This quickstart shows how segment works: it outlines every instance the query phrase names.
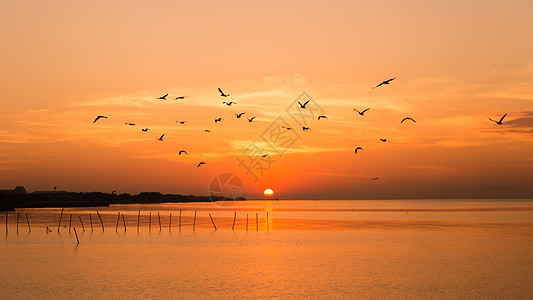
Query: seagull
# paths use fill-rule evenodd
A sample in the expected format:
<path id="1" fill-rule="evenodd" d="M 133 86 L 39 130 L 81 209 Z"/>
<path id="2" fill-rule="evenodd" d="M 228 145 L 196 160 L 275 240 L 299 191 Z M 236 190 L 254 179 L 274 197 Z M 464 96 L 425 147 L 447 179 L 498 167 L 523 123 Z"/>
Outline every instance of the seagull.
<path id="1" fill-rule="evenodd" d="M 302 127 L 302 130 L 305 131 L 309 130 L 311 128 L 307 127 Z"/>
<path id="2" fill-rule="evenodd" d="M 100 116 L 97 116 L 93 122 L 93 124 L 97 122 L 100 118 L 104 118 L 107 119 L 107 117 L 102 115 L 98 115 Z"/>
<path id="3" fill-rule="evenodd" d="M 398 77 L 394 77 L 394 78 L 389 79 L 382 82 L 376 86 L 372 88 L 374 89 L 382 85 L 387 84 L 387 85 L 390 84 L 391 81 L 397 78 Z"/>
<path id="4" fill-rule="evenodd" d="M 243 113 L 235 114 L 237 118 L 241 118 L 242 115 L 246 113 L 245 112 L 241 112 Z"/>
<path id="5" fill-rule="evenodd" d="M 281 127 L 287 129 L 287 130 L 291 130 L 294 128 L 288 127 L 286 127 L 282 125 Z"/>
<path id="6" fill-rule="evenodd" d="M 390 141 L 385 138 L 385 139 L 380 138 L 380 141 L 385 142 Z"/>
<path id="7" fill-rule="evenodd" d="M 223 121 L 222 120 L 222 118 L 218 118 L 214 120 L 215 122 L 215 123 Z"/>
<path id="8" fill-rule="evenodd" d="M 188 155 L 188 153 L 184 150 L 180 150 L 178 154 L 178 155 L 182 155 L 180 154 L 184 153 Z"/>
<path id="9" fill-rule="evenodd" d="M 188 121 L 176 121 L 176 123 L 184 124 L 186 124 L 184 123 Z"/>
<path id="10" fill-rule="evenodd" d="M 168 93 L 163 96 L 157 98 L 155 99 L 162 100 L 166 100 L 166 98 L 168 95 Z"/>
<path id="11" fill-rule="evenodd" d="M 176 100 L 181 100 L 187 98 L 187 96 L 179 96 L 174 99 Z"/>
<path id="12" fill-rule="evenodd" d="M 504 124 L 502 122 L 505 117 L 506 117 L 507 113 L 505 113 L 501 118 L 499 121 L 496 121 L 490 118 L 488 119 L 494 122 L 499 125 L 500 125 Z"/>
<path id="13" fill-rule="evenodd" d="M 136 124 L 134 123 L 126 123 L 128 122 L 124 123 L 127 125 L 133 126 Z"/>
<path id="14" fill-rule="evenodd" d="M 360 150 L 365 150 L 361 147 L 357 147 L 354 152 L 355 152 L 356 155 L 357 153 L 357 151 Z"/>
<path id="15" fill-rule="evenodd" d="M 231 94 L 224 94 L 224 93 L 219 87 L 218 90 L 220 93 L 222 97 L 227 97 Z"/>
<path id="16" fill-rule="evenodd" d="M 261 156 L 264 158 L 269 155 L 268 154 L 268 153 Z"/>
<path id="17" fill-rule="evenodd" d="M 249 122 L 251 122 L 255 119 L 255 115 L 254 117 L 248 118 L 247 118 Z"/>
<path id="18" fill-rule="evenodd" d="M 302 109 L 305 109 L 307 104 L 311 101 L 309 100 L 308 100 L 303 103 L 303 104 L 298 101 L 298 103 Z"/>
<path id="19" fill-rule="evenodd" d="M 318 115 L 318 120 L 320 120 L 322 118 L 328 119 L 327 118 L 325 115 L 320 115 L 319 117 Z"/>
<path id="20" fill-rule="evenodd" d="M 375 177 L 371 179 L 374 181 L 380 179 L 379 177 Z"/>
<path id="21" fill-rule="evenodd" d="M 197 166 L 197 168 L 202 165 L 207 163 L 203 162 L 200 162 Z"/>
<path id="22" fill-rule="evenodd" d="M 156 138 L 157 140 L 162 141 L 163 141 L 163 138 L 165 134 L 163 134 L 158 138 Z"/>
<path id="23" fill-rule="evenodd" d="M 210 130 L 203 130 L 206 132 L 210 132 Z"/>
<path id="24" fill-rule="evenodd" d="M 148 128 L 147 128 L 140 129 L 144 132 L 146 132 L 150 129 Z"/>
<path id="25" fill-rule="evenodd" d="M 231 101 L 229 102 L 223 102 L 221 103 L 228 105 L 226 106 L 231 106 L 233 104 L 238 104 L 235 102 Z"/>
<path id="26" fill-rule="evenodd" d="M 402 119 L 403 120 L 399 123 L 402 123 L 406 120 L 410 120 L 416 123 L 417 122 L 413 119 L 409 117 L 404 117 L 406 118 Z"/>
<path id="27" fill-rule="evenodd" d="M 361 115 L 362 116 L 363 116 L 365 112 L 369 110 L 371 108 L 367 108 L 367 109 L 362 110 L 364 111 L 360 111 L 356 109 L 353 110 L 355 111 Z"/>

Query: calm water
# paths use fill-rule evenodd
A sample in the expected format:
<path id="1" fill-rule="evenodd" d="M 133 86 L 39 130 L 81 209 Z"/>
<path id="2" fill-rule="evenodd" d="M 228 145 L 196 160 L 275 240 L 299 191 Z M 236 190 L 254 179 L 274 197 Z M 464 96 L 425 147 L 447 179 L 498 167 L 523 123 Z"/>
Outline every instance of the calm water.
<path id="1" fill-rule="evenodd" d="M 7 231 L 5 235 L 5 214 L 0 215 L 0 299 L 113 298 L 292 298 L 352 299 L 356 297 L 428 299 L 433 298 L 533 298 L 533 200 L 381 200 L 377 201 L 250 201 L 234 203 L 197 203 L 146 205 L 124 205 L 105 207 L 65 209 L 58 229 L 61 209 L 27 209 L 9 213 Z M 97 209 L 104 225 L 104 232 L 96 213 Z M 29 216 L 31 234 L 28 229 L 25 213 Z M 77 247 L 74 226 L 80 241 Z M 215 232 L 209 213 L 217 228 Z M 17 235 L 17 213 L 19 222 Z"/>

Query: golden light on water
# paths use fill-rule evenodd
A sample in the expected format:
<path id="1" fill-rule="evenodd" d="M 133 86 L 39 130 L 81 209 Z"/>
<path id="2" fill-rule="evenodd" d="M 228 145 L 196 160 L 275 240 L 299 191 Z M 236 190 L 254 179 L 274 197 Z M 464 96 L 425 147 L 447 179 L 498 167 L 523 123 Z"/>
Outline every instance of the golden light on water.
<path id="1" fill-rule="evenodd" d="M 267 197 L 272 197 L 274 193 L 272 189 L 267 189 L 264 191 L 264 195 Z"/>

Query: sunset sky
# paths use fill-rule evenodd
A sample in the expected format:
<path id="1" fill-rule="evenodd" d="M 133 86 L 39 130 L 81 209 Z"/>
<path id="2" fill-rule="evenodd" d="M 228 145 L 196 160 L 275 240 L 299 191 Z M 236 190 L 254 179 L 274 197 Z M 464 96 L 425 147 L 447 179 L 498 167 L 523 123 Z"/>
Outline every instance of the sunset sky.
<path id="1" fill-rule="evenodd" d="M 0 84 L 2 111 L 0 121 L 0 190 L 23 185 L 29 190 L 99 191 L 135 194 L 144 191 L 206 195 L 212 178 L 222 173 L 234 173 L 243 180 L 246 198 L 262 197 L 263 190 L 270 187 L 280 199 L 334 199 L 486 197 L 533 197 L 533 1 L 335 1 L 95 1 L 3 1 L 0 19 L 2 38 Z M 313 119 L 305 119 L 310 130 L 304 132 L 290 113 L 299 111 L 295 100 L 313 99 L 304 113 L 315 113 Z M 261 162 L 266 169 L 255 178 L 237 161 Z M 279 131 L 287 139 L 299 137 L 281 151 L 278 143 L 267 140 Z M 383 80 L 398 77 L 388 85 L 371 89 Z M 507 113 L 502 126 L 489 121 Z M 249 146 L 256 145 L 260 150 L 246 156 Z M 280 119 L 295 129 L 282 131 Z M 371 108 L 362 117 L 353 110 Z M 231 96 L 222 98 L 216 88 L 220 88 Z M 98 114 L 109 117 L 92 124 Z M 417 123 L 400 121 L 409 115 Z M 318 113 L 326 115 L 327 119 L 316 120 Z M 155 99 L 168 93 L 167 101 Z M 246 112 L 239 120 L 233 113 Z M 182 148 L 190 154 L 177 156 Z M 223 101 L 238 102 L 229 107 Z M 256 116 L 252 123 L 243 118 Z M 178 96 L 188 96 L 183 100 L 173 100 Z M 355 147 L 365 148 L 355 155 Z M 214 119 L 221 117 L 223 121 L 215 124 Z M 155 140 L 164 133 L 164 141 Z"/>

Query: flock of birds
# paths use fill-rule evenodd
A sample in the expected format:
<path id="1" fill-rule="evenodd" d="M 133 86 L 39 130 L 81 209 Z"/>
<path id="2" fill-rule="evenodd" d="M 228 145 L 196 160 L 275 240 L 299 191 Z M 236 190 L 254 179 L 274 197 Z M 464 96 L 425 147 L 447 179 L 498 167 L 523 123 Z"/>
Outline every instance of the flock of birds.
<path id="1" fill-rule="evenodd" d="M 394 77 L 383 81 L 372 88 L 374 89 L 384 85 L 389 85 L 391 81 L 395 80 L 398 77 Z M 503 120 L 507 114 L 506 112 L 498 121 L 491 118 L 488 119 L 499 125 L 503 125 Z M 369 107 L 362 110 L 354 109 L 355 112 L 362 116 L 371 109 Z M 310 99 L 302 103 L 298 101 L 300 109 L 306 109 L 310 101 Z M 103 115 L 99 115 L 94 119 L 93 124 L 102 119 L 107 119 L 108 117 Z M 221 97 L 229 97 L 230 95 L 223 92 L 221 88 L 217 88 Z M 405 117 L 400 122 L 400 124 L 406 121 L 416 122 L 412 117 Z M 230 106 L 238 103 L 234 101 L 224 101 L 221 103 Z M 169 95 L 168 93 L 164 95 L 156 98 L 156 100 L 166 100 Z M 239 120 L 246 112 L 241 112 L 239 113 L 234 113 Z M 182 100 L 187 98 L 187 96 L 177 96 L 174 100 Z M 253 116 L 245 118 L 251 123 L 257 117 Z M 318 115 L 317 120 L 327 119 L 327 116 L 323 115 Z M 365 150 L 361 147 L 356 147 L 353 152 L 357 154 L 359 150 Z M 214 119 L 215 124 L 223 121 L 221 117 Z M 177 155 L 188 154 L 185 150 L 180 150 Z M 158 138 L 155 139 L 162 142 L 165 134 L 163 134 Z M 391 142 L 386 138 L 380 138 L 380 142 Z M 197 168 L 207 163 L 202 161 L 197 164 Z M 293 130 L 293 127 L 280 126 L 287 130 Z M 129 126 L 135 126 L 135 123 L 126 122 L 125 124 Z M 304 126 L 303 125 L 302 130 L 307 131 L 311 128 Z M 150 130 L 149 128 L 142 128 L 141 131 L 146 132 Z M 188 121 L 175 121 L 182 125 Z M 374 180 L 379 180 L 378 176 L 371 179 Z M 211 131 L 205 128 L 204 132 L 209 132 Z M 261 157 L 265 157 L 269 154 L 265 154 Z"/>

